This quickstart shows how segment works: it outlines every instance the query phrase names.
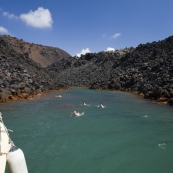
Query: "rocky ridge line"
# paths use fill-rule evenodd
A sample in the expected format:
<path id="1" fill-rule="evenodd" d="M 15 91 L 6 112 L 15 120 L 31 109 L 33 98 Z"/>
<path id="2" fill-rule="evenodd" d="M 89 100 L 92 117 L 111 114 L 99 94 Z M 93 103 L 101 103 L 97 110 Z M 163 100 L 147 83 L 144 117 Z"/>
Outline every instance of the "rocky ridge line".
<path id="1" fill-rule="evenodd" d="M 63 59 L 57 63 L 51 64 L 53 65 L 47 67 L 47 70 L 53 74 L 63 83 L 69 86 L 86 86 L 92 89 L 98 89 L 115 90 L 126 91 L 140 94 L 142 96 L 147 99 L 150 99 L 158 102 L 165 103 L 173 104 L 173 35 L 161 41 L 143 44 L 138 45 L 138 47 L 134 48 L 127 48 L 113 52 L 108 52 L 90 53 L 83 55 L 79 58 L 75 57 L 67 59 Z"/>
<path id="2" fill-rule="evenodd" d="M 58 48 L 48 46 L 44 46 L 39 44 L 30 43 L 25 41 L 22 39 L 17 39 L 16 37 L 12 37 L 8 35 L 0 35 L 0 45 L 5 43 L 6 47 L 5 51 L 9 49 L 14 51 L 16 55 L 17 54 L 27 54 L 29 58 L 41 65 L 42 67 L 46 67 L 51 64 L 57 62 L 62 58 L 67 59 L 72 56 L 63 50 Z"/>
<path id="3" fill-rule="evenodd" d="M 0 102 L 7 102 L 11 100 L 22 99 L 29 99 L 33 97 L 35 95 L 41 94 L 47 92 L 51 90 L 55 90 L 68 89 L 68 87 L 63 84 L 59 81 L 55 79 L 53 75 L 51 74 L 44 68 L 39 64 L 31 59 L 28 52 L 23 53 L 19 53 L 15 48 L 14 50 L 6 39 L 4 42 L 4 39 L 0 39 Z"/>

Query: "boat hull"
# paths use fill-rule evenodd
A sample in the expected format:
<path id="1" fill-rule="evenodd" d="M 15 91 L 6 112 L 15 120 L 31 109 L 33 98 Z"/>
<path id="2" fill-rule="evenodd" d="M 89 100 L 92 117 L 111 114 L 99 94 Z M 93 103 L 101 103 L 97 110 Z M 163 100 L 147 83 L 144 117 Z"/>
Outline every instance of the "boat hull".
<path id="1" fill-rule="evenodd" d="M 28 173 L 27 167 L 24 155 L 22 150 L 18 148 L 16 150 L 12 151 L 10 151 L 7 155 L 7 162 L 9 169 L 10 173 Z"/>

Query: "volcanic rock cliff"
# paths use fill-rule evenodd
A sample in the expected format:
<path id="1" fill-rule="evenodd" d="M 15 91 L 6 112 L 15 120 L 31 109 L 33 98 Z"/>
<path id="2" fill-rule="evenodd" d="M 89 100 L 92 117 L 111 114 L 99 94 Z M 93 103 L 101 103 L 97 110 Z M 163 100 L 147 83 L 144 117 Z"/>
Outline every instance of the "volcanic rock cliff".
<path id="1" fill-rule="evenodd" d="M 34 95 L 49 91 L 49 90 L 62 89 L 67 89 L 67 87 L 59 81 L 54 79 L 54 77 L 44 67 L 49 65 L 60 60 L 61 58 L 65 59 L 70 57 L 70 55 L 61 49 L 45 46 L 27 43 L 14 37 L 6 36 L 0 36 L 0 102 L 6 102 L 12 99 L 25 98 L 29 98 Z"/>
<path id="2" fill-rule="evenodd" d="M 173 104 L 173 35 L 161 41 L 143 44 L 138 45 L 138 47 L 134 48 L 126 48 L 121 50 L 117 50 L 113 52 L 108 52 L 90 53 L 83 55 L 79 58 L 75 57 L 67 59 L 63 59 L 58 62 L 51 65 L 47 67 L 48 72 L 49 71 L 57 77 L 59 81 L 69 86 L 86 86 L 92 89 L 103 89 L 118 90 L 138 93 L 145 98 L 154 100 L 159 102 Z"/>
<path id="3" fill-rule="evenodd" d="M 173 104 L 173 35 L 163 40 L 156 42 L 141 44 L 134 48 L 132 47 L 114 51 L 108 52 L 88 53 L 79 57 L 72 57 L 64 51 L 58 48 L 54 48 L 25 42 L 14 37 L 6 36 L 0 36 L 0 101 L 5 101 L 16 98 L 27 98 L 32 95 L 56 89 L 66 89 L 70 86 L 84 86 L 93 89 L 99 89 L 127 91 L 139 94 L 145 98 L 159 102 Z"/>
<path id="4" fill-rule="evenodd" d="M 16 37 L 12 37 L 7 35 L 0 35 L 0 45 L 4 45 L 4 51 L 6 51 L 8 50 L 14 53 L 15 54 L 27 54 L 28 57 L 39 64 L 43 67 L 48 67 L 46 66 L 53 64 L 51 63 L 57 62 L 63 58 L 66 59 L 67 59 L 71 56 L 68 53 L 61 49 L 53 47 L 40 45 L 39 44 L 29 43 L 25 41 L 22 39 L 17 39 Z"/>

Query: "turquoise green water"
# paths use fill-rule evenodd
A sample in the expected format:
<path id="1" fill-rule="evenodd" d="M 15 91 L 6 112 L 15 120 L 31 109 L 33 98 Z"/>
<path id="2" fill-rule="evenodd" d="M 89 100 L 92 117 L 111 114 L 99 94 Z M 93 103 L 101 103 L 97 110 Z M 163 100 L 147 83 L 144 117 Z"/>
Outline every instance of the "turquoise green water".
<path id="1" fill-rule="evenodd" d="M 68 91 L 52 92 L 29 101 L 17 101 L 6 104 L 0 104 L 0 110 L 3 115 L 3 119 L 6 126 L 14 131 L 10 135 L 16 146 L 22 149 L 24 153 L 28 168 L 30 173 L 119 173 L 173 173 L 173 107 L 169 106 L 155 104 L 141 98 L 137 95 L 126 93 L 107 91 L 98 91 L 81 88 L 72 88 Z M 70 114 L 75 110 L 78 112 L 84 112 L 84 116 L 74 117 Z M 96 106 L 101 103 L 105 104 L 105 108 L 101 109 Z M 91 106 L 83 107 L 82 105 L 83 101 Z M 54 96 L 59 94 L 63 96 L 60 98 Z"/>

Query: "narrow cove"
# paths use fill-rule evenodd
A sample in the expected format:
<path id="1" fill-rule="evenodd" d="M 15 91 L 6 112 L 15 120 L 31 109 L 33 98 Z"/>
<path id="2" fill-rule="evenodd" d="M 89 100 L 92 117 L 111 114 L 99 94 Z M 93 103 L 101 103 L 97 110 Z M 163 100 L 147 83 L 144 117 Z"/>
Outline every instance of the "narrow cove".
<path id="1" fill-rule="evenodd" d="M 117 172 L 121 173 L 130 172 L 136 173 L 141 172 L 156 173 L 170 172 L 173 168 L 172 162 L 173 142 L 172 136 L 173 130 L 173 108 L 168 105 L 161 105 L 155 104 L 136 95 L 128 93 L 109 91 L 91 90 L 73 87 L 67 91 L 51 92 L 32 100 L 24 101 L 16 101 L 8 103 L 1 103 L 0 106 L 4 122 L 6 126 L 14 131 L 10 135 L 15 145 L 23 150 L 26 160 L 29 172 L 36 172 L 49 173 L 56 172 L 71 173 L 80 172 L 89 173 L 94 172 L 105 173 L 113 173 Z M 84 112 L 84 116 L 76 117 L 71 116 L 74 110 L 78 112 Z M 104 109 L 97 108 L 100 103 L 106 106 Z M 90 105 L 85 107 L 82 104 L 84 102 Z M 55 97 L 61 93 L 62 98 Z"/>

